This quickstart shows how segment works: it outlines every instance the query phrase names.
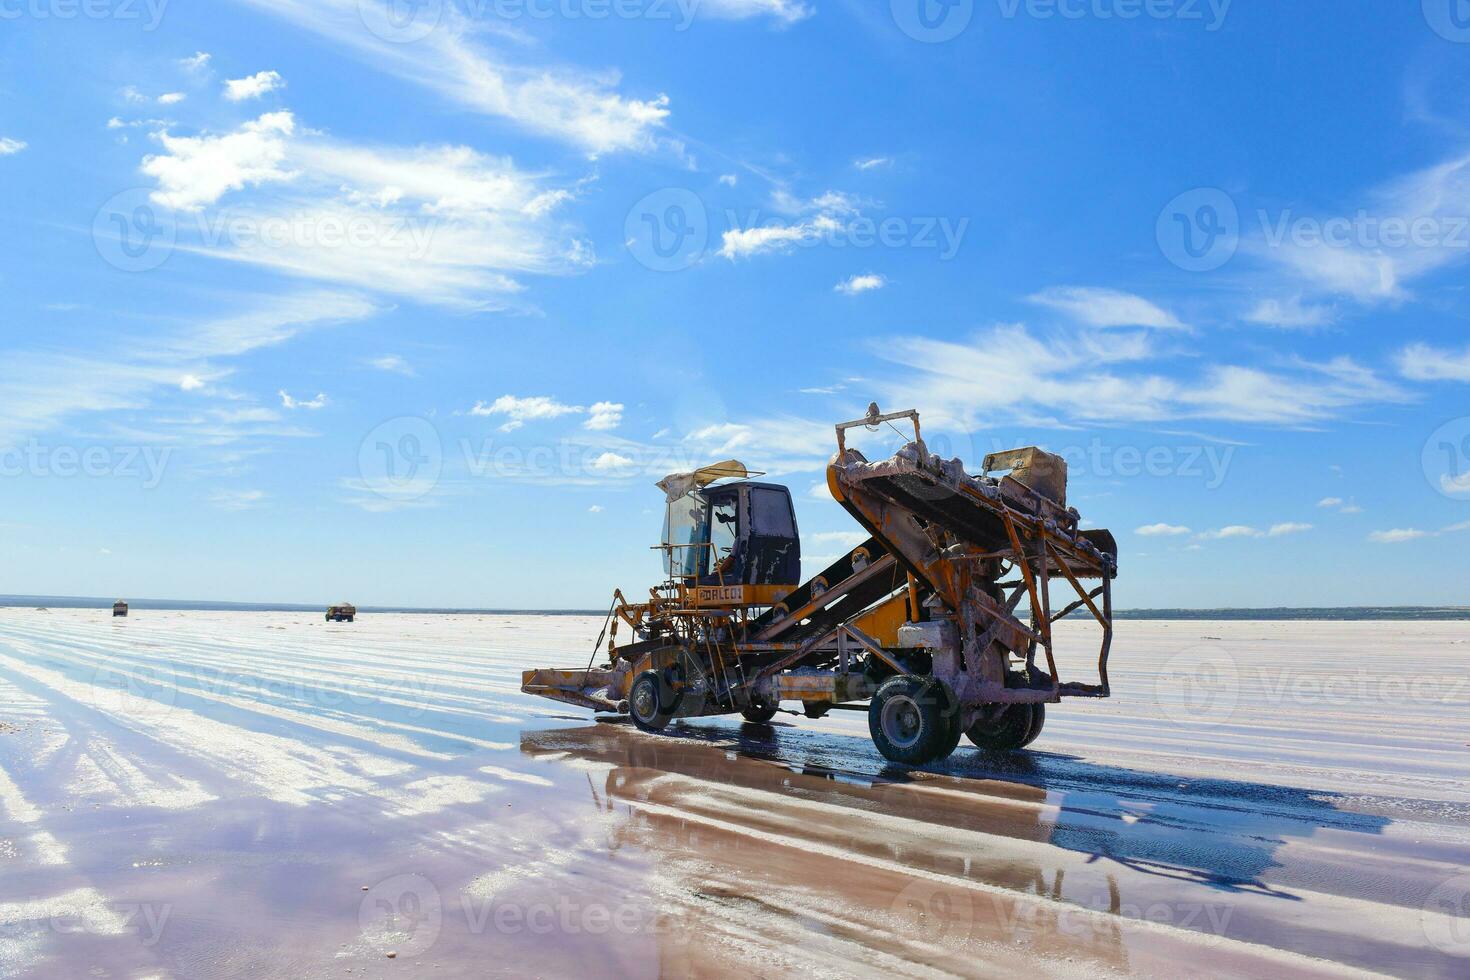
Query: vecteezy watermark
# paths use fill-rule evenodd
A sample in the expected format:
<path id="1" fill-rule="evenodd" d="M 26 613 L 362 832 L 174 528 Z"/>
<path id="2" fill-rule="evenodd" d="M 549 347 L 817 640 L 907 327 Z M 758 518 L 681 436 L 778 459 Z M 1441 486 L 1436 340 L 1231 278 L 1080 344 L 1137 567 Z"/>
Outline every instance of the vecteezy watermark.
<path id="1" fill-rule="evenodd" d="M 0 0 L 0 21 L 14 21 L 23 19 L 68 21 L 81 19 L 94 20 L 111 20 L 141 23 L 143 30 L 150 32 L 159 28 L 169 0 Z"/>
<path id="2" fill-rule="evenodd" d="M 173 710 L 179 689 L 178 677 L 171 668 L 142 663 L 102 665 L 93 673 L 89 687 L 89 700 L 95 709 L 107 715 L 148 721 L 159 719 Z"/>
<path id="3" fill-rule="evenodd" d="M 1422 0 L 1422 8 L 1424 16 L 1430 27 L 1439 35 L 1447 40 L 1457 43 L 1470 43 L 1470 0 Z"/>
<path id="4" fill-rule="evenodd" d="M 1432 891 L 1421 910 L 1421 928 L 1425 936 L 1436 949 L 1449 955 L 1463 957 L 1470 956 L 1470 876 L 1462 875 L 1443 882 Z"/>
<path id="5" fill-rule="evenodd" d="M 178 234 L 173 211 L 155 203 L 148 188 L 133 188 L 114 195 L 99 208 L 94 217 L 92 238 L 99 255 L 112 266 L 127 272 L 140 272 L 152 270 L 162 265 L 172 253 Z"/>
<path id="6" fill-rule="evenodd" d="M 357 0 L 358 15 L 365 28 L 376 37 L 391 43 L 409 44 L 422 40 L 430 35 L 445 18 L 446 0 Z"/>
<path id="7" fill-rule="evenodd" d="M 1399 673 L 1388 670 L 1360 669 L 1313 673 L 1298 669 L 1289 663 L 1240 659 L 1230 647 L 1218 642 L 1204 642 L 1180 651 L 1163 664 L 1155 680 L 1155 700 L 1166 719 L 1185 727 L 1212 727 L 1231 722 L 1243 700 L 1278 714 L 1288 708 L 1347 707 L 1365 705 L 1441 705 L 1470 708 L 1470 677 L 1462 673 Z"/>
<path id="8" fill-rule="evenodd" d="M 1427 481 L 1438 492 L 1448 497 L 1460 499 L 1470 499 L 1470 417 L 1462 417 L 1447 422 L 1432 433 L 1423 446 L 1421 457 L 1422 469 Z"/>
<path id="9" fill-rule="evenodd" d="M 1251 223 L 1250 234 L 1268 249 L 1340 249 L 1378 255 L 1407 250 L 1452 250 L 1470 253 L 1470 215 L 1418 214 L 1376 214 L 1364 208 L 1348 214 L 1325 217 L 1299 215 L 1288 209 L 1274 212 L 1258 208 L 1246 223 L 1235 200 L 1221 189 L 1208 187 L 1189 190 L 1173 198 L 1160 212 L 1156 220 L 1156 240 L 1163 255 L 1177 267 L 1194 273 L 1217 270 L 1235 257 Z"/>
<path id="10" fill-rule="evenodd" d="M 1203 272 L 1218 269 L 1234 257 L 1240 242 L 1240 221 L 1237 206 L 1230 196 L 1218 188 L 1199 188 L 1179 194 L 1165 206 L 1156 220 L 1156 240 L 1162 252 L 1173 264 L 1186 271 Z"/>
<path id="11" fill-rule="evenodd" d="M 889 912 L 898 919 L 904 934 L 925 936 L 939 943 L 959 943 L 971 938 L 976 916 L 973 890 L 960 886 L 920 878 L 901 889 L 889 905 Z"/>
<path id="12" fill-rule="evenodd" d="M 172 903 L 132 902 L 111 901 L 96 907 L 89 907 L 81 911 L 57 913 L 49 917 L 47 924 L 52 931 L 62 935 L 131 936 L 144 948 L 152 948 L 161 941 L 165 927 L 173 911 Z"/>
<path id="13" fill-rule="evenodd" d="M 1109 444 L 1099 437 L 1094 437 L 1085 445 L 1051 446 L 1048 450 L 1066 461 L 1070 480 L 1085 476 L 1105 480 L 1149 478 L 1199 481 L 1206 490 L 1218 489 L 1225 481 L 1239 447 L 1231 445 L 1158 444 L 1147 446 Z M 977 445 L 976 459 L 1021 445 L 1037 444 L 1035 440 L 1026 438 L 1008 439 L 991 436 L 988 449 Z"/>
<path id="14" fill-rule="evenodd" d="M 404 503 L 422 498 L 437 486 L 443 469 L 443 451 L 439 433 L 432 423 L 422 417 L 404 416 L 387 420 L 376 427 L 364 437 L 359 447 L 358 466 L 364 489 L 389 500 Z"/>
<path id="15" fill-rule="evenodd" d="M 699 262 L 704 255 L 709 243 L 709 216 L 703 200 L 689 189 L 670 187 L 653 192 L 640 199 L 627 214 L 624 231 L 626 247 L 636 260 L 649 269 L 661 272 L 682 271 Z"/>
<path id="16" fill-rule="evenodd" d="M 22 444 L 0 448 L 0 478 L 110 478 L 138 480 L 144 489 L 153 489 L 160 486 L 173 451 L 173 447 L 47 445 L 33 438 Z"/>
<path id="17" fill-rule="evenodd" d="M 1240 697 L 1241 678 L 1239 666 L 1229 650 L 1218 644 L 1203 644 L 1190 647 L 1172 656 L 1159 671 L 1155 683 L 1156 702 L 1166 717 L 1177 724 L 1204 727 L 1213 727 L 1228 722 L 1233 716 Z"/>
<path id="18" fill-rule="evenodd" d="M 964 32 L 975 18 L 977 4 L 993 4 L 1000 21 L 1014 21 L 1021 18 L 1040 21 L 1061 20 L 1135 21 L 1142 20 L 1200 23 L 1208 33 L 1218 31 L 1224 24 L 1233 0 L 890 0 L 890 10 L 895 23 L 909 37 L 925 43 L 941 43 L 952 39 Z"/>
<path id="19" fill-rule="evenodd" d="M 223 209 L 211 212 L 177 212 L 160 203 L 145 189 L 131 189 L 113 197 L 98 210 L 93 222 L 93 240 L 100 256 L 110 264 L 126 272 L 146 272 L 161 266 L 182 241 L 197 242 L 201 247 L 249 252 L 268 250 L 377 250 L 396 254 L 406 261 L 420 261 L 429 254 L 439 222 L 426 216 L 377 213 L 339 214 L 314 211 L 260 214 Z"/>
<path id="20" fill-rule="evenodd" d="M 359 906 L 359 926 L 362 935 L 370 944 L 381 951 L 409 957 L 427 952 L 437 941 L 442 926 L 443 910 L 440 893 L 432 881 L 420 874 L 399 874 L 369 887 Z"/>
<path id="21" fill-rule="evenodd" d="M 890 10 L 894 21 L 904 33 L 915 40 L 925 43 L 941 43 L 953 39 L 965 31 L 973 18 L 975 0 L 890 0 Z"/>

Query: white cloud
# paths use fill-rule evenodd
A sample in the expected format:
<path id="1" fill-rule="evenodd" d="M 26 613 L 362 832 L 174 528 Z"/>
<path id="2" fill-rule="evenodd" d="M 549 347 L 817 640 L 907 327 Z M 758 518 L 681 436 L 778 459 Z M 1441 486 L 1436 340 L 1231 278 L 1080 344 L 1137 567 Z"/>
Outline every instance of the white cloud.
<path id="1" fill-rule="evenodd" d="M 514 64 L 485 43 L 494 32 L 485 29 L 485 23 L 448 4 L 422 5 L 418 10 L 443 13 L 438 22 L 414 43 L 399 43 L 364 29 L 363 13 L 377 7 L 354 0 L 240 0 L 317 33 L 352 51 L 374 68 L 431 91 L 471 111 L 511 120 L 521 127 L 572 143 L 593 154 L 654 149 L 669 111 L 669 98 L 661 94 L 645 99 L 626 98 L 616 90 L 620 77 L 613 71 L 586 72 L 543 64 Z M 748 4 L 727 5 L 727 11 Z"/>
<path id="2" fill-rule="evenodd" d="M 470 410 L 469 415 L 484 417 L 505 416 L 509 420 L 500 427 L 500 431 L 511 432 L 523 426 L 525 422 L 558 418 L 566 415 L 586 414 L 582 428 L 597 432 L 605 432 L 614 429 L 621 423 L 624 404 L 607 401 L 601 401 L 588 406 L 566 404 L 547 396 L 522 397 L 505 394 L 489 404 L 478 400 Z"/>
<path id="3" fill-rule="evenodd" d="M 819 481 L 812 484 L 809 488 L 807 495 L 810 499 L 830 502 L 834 502 L 835 498 L 831 494 L 830 488 L 825 481 Z"/>
<path id="4" fill-rule="evenodd" d="M 588 513 L 600 513 L 604 511 L 604 508 L 600 505 L 593 504 L 588 509 Z"/>
<path id="5" fill-rule="evenodd" d="M 348 144 L 299 127 L 290 111 L 267 113 L 229 133 L 181 137 L 165 131 L 154 134 L 164 152 L 144 158 L 142 170 L 158 182 L 154 201 L 188 212 L 177 221 L 180 249 L 260 265 L 288 275 L 319 279 L 474 311 L 523 307 L 521 274 L 557 275 L 580 271 L 596 260 L 586 243 L 573 239 L 555 211 L 575 194 L 573 189 L 549 186 L 541 178 L 519 172 L 511 162 L 456 146 L 397 148 Z"/>
<path id="6" fill-rule="evenodd" d="M 620 473 L 626 471 L 635 465 L 634 460 L 626 456 L 609 451 L 603 453 L 596 457 L 588 464 L 588 468 L 595 473 Z"/>
<path id="7" fill-rule="evenodd" d="M 210 499 L 213 504 L 222 509 L 237 511 L 252 509 L 261 503 L 265 498 L 265 493 L 260 490 L 221 490 L 213 493 Z"/>
<path id="8" fill-rule="evenodd" d="M 211 60 L 211 54 L 201 51 L 194 55 L 179 60 L 179 65 L 189 72 L 198 72 L 207 68 Z"/>
<path id="9" fill-rule="evenodd" d="M 364 318 L 378 311 L 371 302 L 352 294 L 305 290 L 271 298 L 226 318 L 198 323 L 160 336 L 122 338 L 115 350 L 104 349 L 88 354 L 11 351 L 0 352 L 0 445 L 56 427 L 74 416 L 123 410 L 145 410 L 164 394 L 193 391 L 191 378 L 202 381 L 222 373 L 210 363 L 283 343 L 303 332 Z M 174 442 L 189 437 L 213 445 L 225 444 L 244 435 L 297 434 L 279 427 L 261 427 L 271 419 L 224 413 L 191 412 L 170 426 Z"/>
<path id="10" fill-rule="evenodd" d="M 892 159 L 885 157 L 872 157 L 870 158 L 862 158 L 854 161 L 853 166 L 859 170 L 866 171 L 891 165 Z"/>
<path id="11" fill-rule="evenodd" d="M 1419 381 L 1454 381 L 1470 383 L 1470 347 L 1460 350 L 1437 348 L 1421 342 L 1405 347 L 1397 356 L 1398 371 L 1407 379 Z"/>
<path id="12" fill-rule="evenodd" d="M 1175 316 L 1149 301 L 1136 295 L 1115 290 L 1090 287 L 1053 287 L 1027 297 L 1030 302 L 1056 310 L 1085 325 L 1102 328 L 1117 327 L 1140 327 L 1164 329 L 1181 329 L 1185 326 Z"/>
<path id="13" fill-rule="evenodd" d="M 594 403 L 587 410 L 589 417 L 583 424 L 586 429 L 597 431 L 606 431 L 614 429 L 621 423 L 624 404 L 606 401 Z"/>
<path id="14" fill-rule="evenodd" d="M 313 398 L 309 400 L 296 399 L 284 390 L 279 390 L 278 395 L 284 408 L 290 410 L 302 409 L 311 410 L 319 410 L 327 404 L 327 399 L 324 393 L 319 393 Z"/>
<path id="15" fill-rule="evenodd" d="M 1185 526 L 1172 525 L 1164 523 L 1157 523 L 1150 525 L 1142 526 L 1136 529 L 1134 533 L 1145 537 L 1168 536 L 1179 536 L 1191 534 L 1191 529 Z"/>
<path id="16" fill-rule="evenodd" d="M 1470 156 L 1466 154 L 1403 176 L 1364 195 L 1365 205 L 1351 214 L 1323 217 L 1286 212 L 1273 216 L 1261 239 L 1245 244 L 1291 279 L 1321 293 L 1345 296 L 1366 305 L 1409 298 L 1408 285 L 1446 266 L 1462 262 L 1466 256 L 1464 215 L 1470 214 Z M 1299 232 L 1308 227 L 1321 231 L 1303 239 Z"/>
<path id="17" fill-rule="evenodd" d="M 158 104 L 163 105 L 175 105 L 184 101 L 187 97 L 184 93 L 174 92 L 161 94 L 157 99 Z"/>
<path id="18" fill-rule="evenodd" d="M 804 541 L 820 548 L 836 547 L 845 552 L 849 552 L 867 541 L 870 536 L 866 531 L 837 531 L 835 532 L 822 532 L 806 535 Z"/>
<path id="19" fill-rule="evenodd" d="M 388 354 L 373 359 L 368 362 L 370 366 L 382 371 L 401 374 L 405 376 L 412 377 L 416 375 L 414 368 L 400 356 L 392 354 Z"/>
<path id="20" fill-rule="evenodd" d="M 484 417 L 505 416 L 509 420 L 500 426 L 501 432 L 511 432 L 523 426 L 525 422 L 558 418 L 565 415 L 581 413 L 585 410 L 580 406 L 568 405 L 546 396 L 519 397 L 512 395 L 504 395 L 489 404 L 479 400 L 470 410 L 470 415 Z"/>
<path id="21" fill-rule="evenodd" d="M 737 186 L 738 182 L 738 175 L 732 173 L 719 175 L 718 182 L 724 186 L 733 187 Z"/>
<path id="22" fill-rule="evenodd" d="M 1273 537 L 1278 537 L 1306 532 L 1313 529 L 1313 525 L 1308 523 L 1284 522 L 1272 525 L 1268 532 L 1268 536 Z"/>
<path id="23" fill-rule="evenodd" d="M 257 98 L 286 86 L 279 72 L 266 70 L 244 78 L 227 80 L 225 84 L 224 96 L 228 101 L 237 102 Z"/>
<path id="24" fill-rule="evenodd" d="M 191 392 L 201 390 L 206 386 L 206 382 L 196 375 L 190 374 L 186 374 L 179 379 L 179 389 L 185 392 Z"/>
<path id="25" fill-rule="evenodd" d="M 888 284 L 885 277 L 879 274 L 868 273 L 868 274 L 856 274 L 839 283 L 834 287 L 835 291 L 851 296 L 870 291 L 874 291 L 883 288 Z"/>
<path id="26" fill-rule="evenodd" d="M 1311 329 L 1329 325 L 1335 320 L 1335 312 L 1330 306 L 1305 304 L 1299 295 L 1285 300 L 1264 298 L 1242 317 L 1248 322 L 1274 327 L 1289 329 Z"/>
<path id="27" fill-rule="evenodd" d="M 882 404 L 921 404 L 971 430 L 1003 420 L 1037 424 L 1093 424 L 1101 422 L 1154 422 L 1201 419 L 1302 426 L 1332 419 L 1359 405 L 1409 400 L 1409 394 L 1345 357 L 1321 364 L 1300 361 L 1288 368 L 1272 371 L 1215 363 L 1196 376 L 1170 377 L 1138 366 L 1169 355 L 1156 349 L 1154 339 L 1143 331 L 1062 333 L 1039 338 L 1022 325 L 1001 325 L 982 331 L 969 343 L 901 336 L 884 338 L 871 345 L 879 356 L 905 368 L 883 385 Z"/>
<path id="28" fill-rule="evenodd" d="M 166 153 L 144 157 L 141 172 L 158 180 L 158 189 L 151 195 L 155 201 L 168 207 L 189 211 L 214 203 L 227 192 L 266 182 L 290 180 L 292 175 L 281 167 L 286 154 L 286 140 L 295 130 L 294 118 L 289 111 L 264 114 L 233 133 L 220 136 L 176 137 L 164 131 L 154 134 Z"/>
<path id="29" fill-rule="evenodd" d="M 775 211 L 794 216 L 792 221 L 771 221 L 745 228 L 735 227 L 724 231 L 719 255 L 731 260 L 763 254 L 788 251 L 795 246 L 813 243 L 826 236 L 837 234 L 843 230 L 843 218 L 857 215 L 859 202 L 843 192 L 828 191 L 810 200 L 799 199 L 782 188 L 772 195 L 772 207 Z"/>
<path id="30" fill-rule="evenodd" d="M 123 88 L 120 94 L 124 101 L 134 104 L 139 104 L 147 102 L 147 97 L 142 94 L 135 86 L 130 85 Z"/>
<path id="31" fill-rule="evenodd" d="M 28 143 L 17 139 L 6 137 L 0 137 L 0 156 L 5 156 L 17 154 L 24 150 L 28 147 Z"/>
<path id="32" fill-rule="evenodd" d="M 1391 544 L 1470 531 L 1470 521 L 1462 521 L 1445 527 L 1437 531 L 1427 531 L 1414 528 L 1399 528 L 1383 531 L 1375 531 L 1370 533 L 1369 540 L 1378 543 Z"/>
<path id="33" fill-rule="evenodd" d="M 1399 543 L 1431 536 L 1433 533 L 1413 528 L 1404 528 L 1370 532 L 1369 539 L 1377 543 Z"/>
<path id="34" fill-rule="evenodd" d="M 715 19 L 741 20 L 768 16 L 786 26 L 810 17 L 814 12 L 813 8 L 799 0 L 702 0 L 697 6 L 698 15 Z"/>
<path id="35" fill-rule="evenodd" d="M 1241 525 L 1233 525 L 1214 530 L 1203 532 L 1197 537 L 1207 540 L 1221 540 L 1237 538 L 1259 538 L 1264 536 L 1261 531 L 1253 527 Z"/>
<path id="36" fill-rule="evenodd" d="M 1442 474 L 1440 478 L 1440 487 L 1446 494 L 1457 496 L 1470 494 L 1470 470 L 1457 476 L 1452 476 L 1448 474 Z"/>
<path id="37" fill-rule="evenodd" d="M 1336 508 L 1344 505 L 1344 500 L 1339 497 L 1328 497 L 1321 499 L 1316 506 L 1323 508 Z"/>

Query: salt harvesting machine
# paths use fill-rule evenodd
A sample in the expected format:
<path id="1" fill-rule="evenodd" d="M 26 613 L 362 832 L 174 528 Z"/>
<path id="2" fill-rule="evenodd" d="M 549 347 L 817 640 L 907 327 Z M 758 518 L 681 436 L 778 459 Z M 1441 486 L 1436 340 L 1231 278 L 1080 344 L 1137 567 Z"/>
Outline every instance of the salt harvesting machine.
<path id="1" fill-rule="evenodd" d="M 967 473 L 959 459 L 942 460 L 926 449 L 916 410 L 884 414 L 873 404 L 865 418 L 836 425 L 836 452 L 827 469 L 827 488 L 870 537 L 805 582 L 801 581 L 800 544 L 789 489 L 753 480 L 744 465 L 732 460 L 661 480 L 668 505 L 661 544 L 666 580 L 636 604 L 615 591 L 604 665 L 528 670 L 523 675 L 522 691 L 603 712 L 629 715 L 640 730 L 656 733 L 675 719 L 734 714 L 761 725 L 783 710 L 816 718 L 834 709 L 866 710 L 876 748 L 891 762 L 919 766 L 949 757 L 963 733 L 980 749 L 1011 752 L 1030 744 L 1042 730 L 1046 706 L 1067 697 L 1107 698 L 1117 544 L 1108 530 L 1079 528 L 1080 514 L 1066 505 L 1066 461 L 1032 447 L 990 454 L 978 476 Z M 1054 653 L 1054 625 L 1084 607 L 1101 628 L 1097 684 L 1062 680 Z M 888 459 L 872 462 L 846 443 L 849 429 L 911 423 L 914 437 Z M 1050 585 L 1064 581 L 1068 603 L 1054 606 Z M 632 631 L 627 643 L 617 642 L 620 623 Z"/>

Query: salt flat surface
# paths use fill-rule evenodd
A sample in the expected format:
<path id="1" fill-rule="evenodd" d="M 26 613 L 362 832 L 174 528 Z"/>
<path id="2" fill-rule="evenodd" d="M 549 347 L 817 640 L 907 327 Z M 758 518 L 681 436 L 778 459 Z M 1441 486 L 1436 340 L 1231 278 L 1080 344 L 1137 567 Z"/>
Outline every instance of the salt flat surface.
<path id="1" fill-rule="evenodd" d="M 601 622 L 586 617 L 374 615 L 337 625 L 307 613 L 136 612 L 124 621 L 93 610 L 0 609 L 0 976 L 203 977 L 475 976 L 846 975 L 1340 975 L 1361 970 L 1405 976 L 1470 976 L 1470 623 L 1120 622 L 1112 663 L 1113 699 L 1054 705 L 1033 752 L 998 758 L 963 745 L 947 763 L 916 772 L 887 766 L 868 741 L 863 714 L 839 712 L 817 722 L 782 714 L 771 727 L 707 718 L 654 737 L 518 691 L 522 668 L 585 664 Z M 1082 624 L 1067 622 L 1061 644 L 1063 671 L 1083 679 L 1095 645 Z"/>

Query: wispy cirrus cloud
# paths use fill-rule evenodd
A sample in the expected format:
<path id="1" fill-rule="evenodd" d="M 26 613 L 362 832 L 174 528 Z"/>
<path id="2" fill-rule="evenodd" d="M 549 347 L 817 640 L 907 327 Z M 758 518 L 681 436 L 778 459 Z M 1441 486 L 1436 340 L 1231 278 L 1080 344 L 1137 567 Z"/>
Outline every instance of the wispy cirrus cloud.
<path id="1" fill-rule="evenodd" d="M 170 394 L 207 396 L 211 381 L 229 373 L 217 363 L 285 342 L 306 331 L 366 318 L 378 310 L 370 301 L 353 294 L 305 291 L 264 300 L 232 316 L 188 324 L 158 336 L 125 338 L 115 348 L 86 354 L 44 350 L 9 351 L 0 356 L 0 445 L 53 430 L 74 419 L 98 414 L 152 410 Z M 246 433 L 265 434 L 261 426 L 277 422 L 275 414 L 236 404 L 228 408 L 179 411 L 161 421 L 162 439 L 220 444 Z"/>
<path id="2" fill-rule="evenodd" d="M 662 94 L 640 99 L 620 94 L 616 72 L 578 70 L 543 64 L 519 63 L 487 42 L 488 31 L 453 4 L 431 4 L 416 8 L 409 19 L 432 16 L 434 20 L 407 24 L 408 37 L 397 37 L 387 10 L 388 0 L 238 0 L 268 14 L 280 17 L 350 50 L 377 69 L 434 92 L 449 101 L 471 111 L 508 120 L 521 128 L 573 144 L 594 155 L 655 149 L 669 113 L 669 99 Z M 761 6 L 789 9 L 798 5 L 775 2 L 761 5 L 725 0 L 717 6 L 729 12 Z"/>
<path id="3" fill-rule="evenodd" d="M 1103 335 L 1089 331 L 1038 335 L 1022 324 L 1001 324 L 979 332 L 966 342 L 921 337 L 890 337 L 872 345 L 877 356 L 903 368 L 883 382 L 884 404 L 924 404 L 968 427 L 1002 421 L 1065 426 L 1107 423 L 1150 423 L 1196 419 L 1280 426 L 1313 426 L 1362 406 L 1410 400 L 1411 394 L 1347 357 L 1337 357 L 1325 362 L 1287 361 L 1270 368 L 1228 364 L 1164 373 L 1175 364 L 1148 333 L 1115 331 Z"/>
<path id="4" fill-rule="evenodd" d="M 1029 302 L 1055 310 L 1084 325 L 1101 328 L 1122 327 L 1138 327 L 1162 329 L 1183 329 L 1185 325 L 1172 314 L 1150 301 L 1134 294 L 1105 288 L 1070 286 L 1060 286 L 1047 289 L 1027 297 Z"/>
<path id="5" fill-rule="evenodd" d="M 1396 359 L 1399 370 L 1403 377 L 1417 381 L 1454 381 L 1470 383 L 1470 347 L 1459 349 L 1445 349 L 1422 343 L 1416 343 L 1405 348 L 1398 354 Z"/>
<path id="6" fill-rule="evenodd" d="M 163 151 L 143 158 L 141 170 L 156 181 L 153 200 L 178 211 L 179 249 L 267 267 L 287 275 L 327 281 L 426 302 L 476 311 L 526 307 L 520 274 L 561 275 L 585 269 L 592 261 L 590 245 L 570 233 L 556 212 L 575 195 L 575 188 L 551 186 L 508 161 L 458 146 L 408 148 L 354 144 L 303 130 L 289 110 L 266 113 L 228 132 L 178 136 L 164 128 L 153 135 Z"/>

